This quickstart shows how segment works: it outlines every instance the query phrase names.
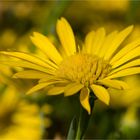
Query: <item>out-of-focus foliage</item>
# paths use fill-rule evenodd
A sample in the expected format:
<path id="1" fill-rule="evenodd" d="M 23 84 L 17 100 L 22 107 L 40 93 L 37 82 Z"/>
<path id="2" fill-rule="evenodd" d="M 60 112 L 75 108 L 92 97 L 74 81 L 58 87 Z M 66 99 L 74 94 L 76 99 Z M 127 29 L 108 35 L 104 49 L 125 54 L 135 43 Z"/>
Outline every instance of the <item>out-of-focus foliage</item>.
<path id="1" fill-rule="evenodd" d="M 117 28 L 118 30 L 129 25 L 134 24 L 135 26 L 132 36 L 128 37 L 128 42 L 140 36 L 140 13 L 139 9 L 140 3 L 139 1 L 119 0 L 116 1 L 112 0 L 87 0 L 83 1 L 75 0 L 62 1 L 60 0 L 46 1 L 32 0 L 34 1 L 23 0 L 19 1 L 0 1 L 0 50 L 12 51 L 18 50 L 26 52 L 31 52 L 36 54 L 42 56 L 42 53 L 35 49 L 31 42 L 29 37 L 34 30 L 45 34 L 54 40 L 55 44 L 57 44 L 57 40 L 55 40 L 50 36 L 50 33 L 55 34 L 55 28 L 56 20 L 62 16 L 66 17 L 72 26 L 79 42 L 78 37 L 81 38 L 88 32 L 102 26 L 106 28 L 108 33 L 109 32 Z M 16 68 L 10 68 L 5 65 L 0 65 L 0 139 L 4 138 L 29 139 L 53 138 L 60 139 L 66 138 L 66 135 L 69 127 L 70 121 L 73 117 L 79 113 L 79 102 L 77 102 L 77 95 L 69 98 L 64 98 L 61 95 L 56 97 L 46 96 L 46 92 L 42 91 L 32 95 L 25 95 L 25 93 L 33 84 L 37 82 L 36 80 L 20 80 L 12 78 L 13 73 L 22 69 Z M 122 93 L 122 91 L 113 91 L 111 95 L 112 98 L 110 107 L 107 107 L 99 102 L 96 102 L 89 128 L 88 127 L 86 138 L 107 138 L 109 139 L 140 138 L 140 133 L 139 135 L 140 127 L 139 111 L 140 91 L 139 86 L 140 80 L 139 76 L 124 78 L 129 84 L 131 89 Z M 50 117 L 52 123 L 47 119 L 51 109 L 46 103 L 51 105 L 53 107 L 53 111 Z M 0 56 L 1 61 L 6 60 Z M 49 127 L 49 129 L 45 128 Z"/>

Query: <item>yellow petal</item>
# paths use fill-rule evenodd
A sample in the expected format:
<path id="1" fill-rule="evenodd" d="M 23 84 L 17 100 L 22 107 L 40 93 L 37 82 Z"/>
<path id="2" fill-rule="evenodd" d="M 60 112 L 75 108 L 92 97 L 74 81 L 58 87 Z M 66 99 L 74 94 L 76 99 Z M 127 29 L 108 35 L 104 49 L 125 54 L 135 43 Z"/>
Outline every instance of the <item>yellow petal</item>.
<path id="1" fill-rule="evenodd" d="M 115 68 L 119 66 L 132 59 L 136 57 L 140 56 L 140 52 L 139 54 L 140 50 L 140 46 L 136 48 L 131 51 L 125 55 L 120 59 L 112 64 L 112 68 Z"/>
<path id="2" fill-rule="evenodd" d="M 55 86 L 53 87 L 52 87 L 47 91 L 47 95 L 58 95 L 64 92 L 64 87 L 60 86 L 62 87 Z"/>
<path id="3" fill-rule="evenodd" d="M 131 43 L 127 44 L 129 45 L 124 46 L 124 48 L 123 48 L 117 53 L 116 54 L 111 60 L 110 63 L 111 65 L 113 63 L 128 53 L 139 45 L 140 45 L 140 38 L 137 39 Z"/>
<path id="4" fill-rule="evenodd" d="M 1 51 L 0 53 L 6 55 L 13 57 L 18 58 L 22 60 L 24 60 L 28 62 L 30 62 L 36 64 L 40 66 L 42 66 L 46 68 L 52 68 L 50 69 L 54 68 L 49 64 L 37 57 L 30 54 L 25 53 L 21 52 L 7 52 Z"/>
<path id="5" fill-rule="evenodd" d="M 92 47 L 91 45 L 92 54 L 97 54 L 97 56 L 100 50 L 100 48 L 104 41 L 105 35 L 105 29 L 104 28 L 100 28 L 95 32 L 95 36 L 93 40 L 92 41 Z"/>
<path id="6" fill-rule="evenodd" d="M 62 46 L 63 47 L 65 51 L 68 56 L 73 55 L 76 51 L 76 45 L 74 35 L 70 25 L 69 24 L 66 20 L 65 18 L 61 18 L 61 19 L 57 21 L 57 23 L 56 27 L 57 33 L 61 42 Z"/>
<path id="7" fill-rule="evenodd" d="M 58 80 L 54 78 L 54 75 L 49 75 L 45 77 L 40 79 L 39 82 L 40 83 L 46 82 L 52 80 Z"/>
<path id="8" fill-rule="evenodd" d="M 13 78 L 24 78 L 27 79 L 25 78 L 30 79 L 40 79 L 47 76 L 47 74 L 39 71 L 31 70 L 24 70 L 26 71 L 21 71 L 13 75 Z"/>
<path id="9" fill-rule="evenodd" d="M 107 60 L 109 60 L 114 53 L 117 49 L 119 46 L 124 40 L 131 32 L 133 28 L 133 26 L 130 26 L 128 27 L 119 33 L 114 39 L 110 45 L 110 47 L 106 53 L 104 58 Z"/>
<path id="10" fill-rule="evenodd" d="M 85 86 L 79 83 L 72 83 L 70 84 L 69 84 L 65 87 L 64 92 L 65 97 L 66 96 L 70 96 L 77 93 L 80 89 L 84 87 Z"/>
<path id="11" fill-rule="evenodd" d="M 140 72 L 140 67 L 131 67 L 133 68 L 128 68 L 115 73 L 111 75 L 106 77 L 106 79 L 110 79 L 115 78 L 122 77 L 135 74 L 139 74 Z"/>
<path id="12" fill-rule="evenodd" d="M 106 37 L 103 44 L 101 49 L 100 50 L 98 54 L 98 56 L 103 57 L 104 57 L 105 54 L 110 46 L 110 44 L 111 44 L 113 40 L 116 36 L 118 32 L 119 31 L 115 31 L 113 32 L 112 32 L 106 36 Z"/>
<path id="13" fill-rule="evenodd" d="M 100 75 L 102 71 L 102 60 L 99 60 L 96 67 L 97 68 L 96 73 L 96 74 L 97 79 Z"/>
<path id="14" fill-rule="evenodd" d="M 65 81 L 61 80 L 63 81 L 57 80 L 52 79 L 52 80 L 44 82 L 42 82 L 38 84 L 29 90 L 27 93 L 28 94 L 32 93 L 45 87 L 52 85 L 57 84 L 56 86 L 60 86 L 65 84 L 67 84 L 63 82 Z M 67 83 L 68 83 L 68 82 L 67 81 Z"/>
<path id="15" fill-rule="evenodd" d="M 95 35 L 95 31 L 93 31 L 89 32 L 86 36 L 85 41 L 85 48 L 87 53 L 91 53 L 91 50 L 93 42 Z"/>
<path id="16" fill-rule="evenodd" d="M 91 90 L 92 88 L 93 92 L 97 98 L 106 104 L 109 105 L 110 97 L 108 92 L 104 87 L 97 85 L 93 85 L 95 84 L 91 85 Z"/>
<path id="17" fill-rule="evenodd" d="M 140 59 L 136 59 L 136 60 L 131 61 L 113 70 L 108 74 L 111 75 L 112 75 L 112 74 L 124 69 L 132 67 L 139 66 L 140 64 Z"/>
<path id="18" fill-rule="evenodd" d="M 112 80 L 108 79 L 104 79 L 102 80 L 98 80 L 97 82 L 108 87 L 119 89 L 128 89 L 128 85 L 124 82 L 119 80 Z"/>
<path id="19" fill-rule="evenodd" d="M 58 83 L 62 85 L 63 84 L 68 84 L 69 82 L 69 81 L 64 79 L 60 79 L 52 75 L 47 75 L 47 76 L 39 80 L 39 83 L 49 82 L 52 81 L 56 81 L 56 83 Z"/>
<path id="20" fill-rule="evenodd" d="M 39 33 L 35 32 L 34 31 L 33 37 L 31 37 L 32 42 L 44 53 L 53 61 L 58 64 L 62 61 L 62 57 L 61 56 L 55 47 L 50 41 L 47 37 Z"/>
<path id="21" fill-rule="evenodd" d="M 1 61 L 1 63 L 9 66 L 15 67 L 19 67 L 32 69 L 40 71 L 51 74 L 53 73 L 53 70 L 48 69 L 43 67 L 29 62 L 22 60 L 20 61 Z"/>
<path id="22" fill-rule="evenodd" d="M 84 109 L 86 109 L 89 115 L 91 113 L 91 109 L 89 101 L 89 96 L 90 92 L 88 88 L 85 87 L 81 90 L 80 95 L 80 102 Z"/>
<path id="23" fill-rule="evenodd" d="M 37 91 L 50 85 L 54 83 L 53 82 L 50 82 L 46 83 L 40 83 L 30 89 L 27 93 L 28 94 L 30 94 Z"/>
<path id="24" fill-rule="evenodd" d="M 99 73 L 98 71 L 100 70 L 100 68 L 98 68 L 98 61 L 96 61 L 93 64 L 92 68 L 91 68 L 91 73 L 95 73 L 96 72 L 97 75 Z M 97 70 L 98 69 L 98 70 Z M 96 71 L 97 71 L 97 72 Z"/>

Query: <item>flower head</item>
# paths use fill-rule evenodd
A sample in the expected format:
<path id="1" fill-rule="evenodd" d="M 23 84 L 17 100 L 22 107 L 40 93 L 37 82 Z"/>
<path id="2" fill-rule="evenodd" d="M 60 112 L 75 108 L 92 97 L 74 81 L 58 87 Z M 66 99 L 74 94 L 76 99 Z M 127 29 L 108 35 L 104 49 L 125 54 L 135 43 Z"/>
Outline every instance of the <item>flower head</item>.
<path id="1" fill-rule="evenodd" d="M 75 38 L 72 30 L 68 22 L 63 18 L 57 21 L 56 30 L 61 43 L 62 44 L 60 48 L 55 47 L 51 41 L 47 37 L 35 32 L 31 38 L 32 42 L 36 45 L 36 47 L 42 51 L 46 56 L 45 58 L 40 58 L 35 56 L 31 54 L 19 52 L 1 52 L 1 53 L 9 56 L 18 58 L 20 60 L 18 61 L 4 62 L 7 64 L 14 66 L 19 66 L 28 69 L 15 74 L 14 77 L 19 78 L 31 78 L 40 79 L 38 84 L 28 91 L 29 94 L 45 87 L 47 87 L 47 95 L 57 95 L 63 93 L 66 97 L 74 94 L 79 93 L 81 105 L 87 110 L 90 115 L 91 110 L 89 102 L 90 95 L 94 93 L 97 98 L 103 102 L 108 105 L 110 98 L 107 88 L 110 87 L 118 89 L 123 89 L 127 88 L 127 84 L 122 81 L 114 79 L 120 77 L 121 77 L 138 73 L 140 72 L 140 66 L 139 68 L 140 60 L 138 59 L 140 48 L 140 39 L 137 39 L 125 46 L 120 45 L 131 32 L 134 26 L 130 26 L 120 32 L 114 31 L 106 35 L 105 28 L 100 28 L 96 31 L 92 31 L 88 33 L 82 46 L 76 45 Z"/>
<path id="2" fill-rule="evenodd" d="M 42 133 L 41 129 L 40 129 L 42 121 L 40 115 L 39 107 L 35 104 L 33 103 L 29 103 L 28 101 L 21 98 L 20 99 L 19 93 L 14 86 L 10 85 L 12 86 L 7 86 L 3 93 L 0 94 L 0 139 L 6 140 L 9 139 L 19 140 L 20 139 L 25 139 L 36 140 L 41 139 Z M 29 134 L 30 131 L 30 136 Z"/>

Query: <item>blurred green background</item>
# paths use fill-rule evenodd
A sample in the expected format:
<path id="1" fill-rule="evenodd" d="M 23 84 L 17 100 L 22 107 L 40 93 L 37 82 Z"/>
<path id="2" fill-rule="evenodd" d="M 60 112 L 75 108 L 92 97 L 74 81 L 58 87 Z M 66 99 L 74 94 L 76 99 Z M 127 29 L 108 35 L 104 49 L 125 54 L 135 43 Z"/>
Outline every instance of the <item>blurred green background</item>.
<path id="1" fill-rule="evenodd" d="M 64 17 L 68 20 L 72 27 L 77 39 L 84 39 L 85 35 L 91 30 L 95 30 L 99 27 L 105 27 L 108 33 L 115 29 L 120 30 L 129 25 L 133 24 L 135 27 L 133 32 L 126 42 L 128 42 L 134 39 L 140 35 L 140 1 L 132 0 L 80 0 L 32 0 L 26 0 L 14 1 L 0 1 L 0 50 L 13 51 L 18 50 L 28 52 L 36 53 L 36 48 L 31 42 L 29 37 L 31 36 L 33 31 L 37 31 L 46 35 L 57 42 L 58 40 L 55 30 L 55 25 L 58 18 Z M 26 96 L 25 92 L 37 81 L 33 80 L 19 80 L 11 78 L 13 73 L 18 70 L 1 65 L 0 72 L 0 93 L 1 99 L 6 101 L 0 107 L 0 138 L 8 138 L 14 136 L 14 134 L 10 132 L 14 130 L 13 125 L 17 126 L 15 133 L 20 135 L 18 138 L 33 139 L 56 139 L 58 140 L 66 138 L 70 123 L 73 117 L 79 113 L 79 108 L 80 104 L 77 100 L 77 96 L 68 97 L 64 98 L 63 95 L 55 96 L 46 96 L 46 92 L 42 91 L 31 95 Z M 131 86 L 133 89 L 125 92 L 112 90 L 111 99 L 111 106 L 108 107 L 98 101 L 96 101 L 89 127 L 85 138 L 96 138 L 117 139 L 134 138 L 132 139 L 140 138 L 140 90 L 139 86 L 140 82 L 140 75 L 136 75 L 124 78 Z M 31 122 L 32 127 L 27 129 L 32 132 L 33 137 L 28 137 L 29 133 L 25 128 L 19 131 L 18 126 L 20 130 L 21 126 L 13 123 L 11 118 L 14 116 L 18 109 L 20 100 L 28 102 L 29 106 L 37 106 L 37 110 L 36 116 L 40 118 L 36 120 L 40 125 L 36 125 L 29 120 L 28 126 Z M 13 89 L 8 90 L 8 96 L 3 97 L 6 93 L 7 89 L 11 86 L 15 88 L 14 92 L 18 98 L 18 99 L 13 98 L 14 101 L 18 100 L 14 107 L 8 106 L 6 105 L 10 100 Z M 20 116 L 21 121 L 26 122 L 23 118 L 29 117 L 31 116 Z M 8 110 L 5 114 L 4 110 Z M 46 109 L 46 104 L 49 105 Z M 28 113 L 25 109 L 25 114 Z"/>

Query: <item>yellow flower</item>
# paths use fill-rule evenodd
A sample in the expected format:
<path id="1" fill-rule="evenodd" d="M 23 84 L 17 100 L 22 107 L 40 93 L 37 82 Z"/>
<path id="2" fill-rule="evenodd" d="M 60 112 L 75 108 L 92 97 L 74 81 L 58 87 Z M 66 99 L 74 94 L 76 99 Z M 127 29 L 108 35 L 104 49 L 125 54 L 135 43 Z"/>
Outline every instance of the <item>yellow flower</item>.
<path id="1" fill-rule="evenodd" d="M 140 60 L 136 58 L 139 56 L 140 46 L 140 40 L 139 38 L 125 46 L 120 45 L 131 32 L 134 26 L 130 26 L 120 32 L 114 31 L 106 35 L 105 28 L 100 28 L 96 31 L 92 31 L 88 33 L 82 46 L 76 44 L 73 32 L 68 22 L 63 18 L 61 19 L 57 21 L 56 30 L 62 46 L 58 48 L 45 36 L 39 33 L 35 32 L 31 38 L 32 42 L 47 56 L 44 58 L 40 58 L 35 56 L 31 54 L 19 52 L 2 52 L 0 53 L 8 56 L 18 58 L 18 61 L 14 61 L 2 62 L 12 66 L 17 66 L 27 68 L 26 70 L 19 72 L 14 75 L 15 78 L 27 78 L 40 79 L 38 84 L 28 91 L 28 94 L 34 92 L 43 88 L 47 86 L 47 95 L 57 95 L 63 93 L 66 97 L 74 94 L 79 93 L 81 105 L 87 110 L 90 115 L 91 110 L 90 106 L 89 101 L 90 94 L 94 94 L 97 98 L 103 102 L 108 105 L 110 98 L 107 88 L 108 87 L 119 89 L 123 89 L 127 88 L 127 84 L 125 82 L 118 80 L 114 79 L 120 77 L 140 73 L 140 66 L 139 68 Z"/>
<path id="2" fill-rule="evenodd" d="M 42 134 L 41 127 L 42 123 L 43 123 L 40 116 L 40 112 L 39 107 L 35 104 L 27 102 L 27 101 L 20 98 L 19 94 L 14 86 L 10 85 L 12 86 L 7 86 L 3 93 L 0 94 L 0 139 L 5 140 L 12 139 L 17 140 L 22 139 L 37 140 L 41 139 Z M 47 118 L 48 123 L 49 125 L 49 122 Z M 49 109 L 48 110 L 49 112 Z"/>
<path id="3" fill-rule="evenodd" d="M 132 105 L 138 103 L 140 105 L 139 103 L 140 99 L 140 95 L 139 78 L 137 75 L 132 75 L 134 76 L 129 76 L 122 79 L 127 83 L 128 83 L 129 87 L 129 89 L 117 92 L 119 91 L 115 89 L 109 89 L 111 102 L 110 103 L 112 107 L 123 107 L 134 106 Z"/>

